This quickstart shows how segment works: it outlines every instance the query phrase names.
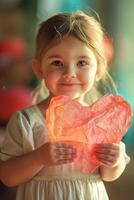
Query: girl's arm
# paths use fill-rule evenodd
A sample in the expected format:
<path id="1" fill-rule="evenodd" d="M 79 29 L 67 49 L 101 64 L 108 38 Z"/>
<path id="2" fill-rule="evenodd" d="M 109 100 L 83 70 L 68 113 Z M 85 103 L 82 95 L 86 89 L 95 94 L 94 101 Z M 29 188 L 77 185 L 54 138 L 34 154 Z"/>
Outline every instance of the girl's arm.
<path id="1" fill-rule="evenodd" d="M 5 184 L 9 186 L 15 186 L 23 183 L 28 181 L 34 176 L 44 167 L 72 162 L 75 157 L 76 157 L 76 152 L 74 148 L 70 145 L 63 143 L 45 143 L 43 146 L 38 149 L 24 155 L 9 159 L 10 160 L 4 161 L 0 161 L 0 180 Z"/>
<path id="2" fill-rule="evenodd" d="M 40 149 L 39 149 L 25 155 L 12 158 L 6 161 L 0 161 L 0 179 L 5 185 L 10 186 L 15 186 L 23 183 L 29 180 L 35 175 L 43 168 L 44 164 L 39 152 L 42 150 Z"/>
<path id="3" fill-rule="evenodd" d="M 112 181 L 118 178 L 123 172 L 126 166 L 126 162 L 125 158 L 124 153 L 121 149 L 121 145 L 119 144 L 100 144 L 97 149 L 96 152 L 96 156 L 98 160 L 102 163 L 100 167 L 99 168 L 100 173 L 102 180 L 107 181 Z"/>

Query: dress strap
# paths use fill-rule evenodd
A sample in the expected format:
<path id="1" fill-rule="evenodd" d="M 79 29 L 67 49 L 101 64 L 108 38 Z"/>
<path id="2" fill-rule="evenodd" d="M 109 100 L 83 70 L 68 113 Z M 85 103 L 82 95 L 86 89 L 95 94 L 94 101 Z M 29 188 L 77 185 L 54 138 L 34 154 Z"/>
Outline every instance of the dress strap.
<path id="1" fill-rule="evenodd" d="M 22 110 L 22 113 L 26 118 L 30 125 L 30 120 L 28 115 L 26 111 L 24 110 Z"/>

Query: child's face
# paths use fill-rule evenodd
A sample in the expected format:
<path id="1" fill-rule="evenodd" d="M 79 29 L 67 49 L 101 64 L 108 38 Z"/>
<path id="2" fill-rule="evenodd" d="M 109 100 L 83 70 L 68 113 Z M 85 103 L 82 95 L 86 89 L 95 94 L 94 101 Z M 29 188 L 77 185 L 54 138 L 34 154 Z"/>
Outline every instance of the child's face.
<path id="1" fill-rule="evenodd" d="M 59 43 L 50 48 L 44 55 L 42 59 L 41 65 L 41 69 L 42 77 L 45 81 L 47 87 L 52 95 L 56 96 L 61 95 L 67 95 L 74 99 L 82 99 L 85 93 L 91 89 L 94 83 L 95 77 L 97 73 L 97 61 L 95 56 L 91 49 L 89 48 L 82 42 L 76 38 L 72 36 L 68 36 L 70 37 L 66 38 Z"/>

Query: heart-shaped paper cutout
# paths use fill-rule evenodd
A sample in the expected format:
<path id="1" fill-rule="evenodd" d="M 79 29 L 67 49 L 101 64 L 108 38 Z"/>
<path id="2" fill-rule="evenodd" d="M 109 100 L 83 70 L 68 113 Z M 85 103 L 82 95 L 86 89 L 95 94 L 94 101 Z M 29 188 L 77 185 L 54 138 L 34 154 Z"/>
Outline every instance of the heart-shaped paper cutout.
<path id="1" fill-rule="evenodd" d="M 46 113 L 46 119 L 48 132 L 48 136 L 50 141 L 55 142 L 64 141 L 73 145 L 77 148 L 77 157 L 74 161 L 80 169 L 84 172 L 90 173 L 96 169 L 100 164 L 100 162 L 96 160 L 93 147 L 98 143 L 118 143 L 126 133 L 130 125 L 132 117 L 132 110 L 130 104 L 120 96 L 113 96 L 111 93 L 102 97 L 90 106 L 86 107 L 80 104 L 78 101 L 70 99 L 68 96 L 60 96 L 52 98 L 52 99 Z"/>

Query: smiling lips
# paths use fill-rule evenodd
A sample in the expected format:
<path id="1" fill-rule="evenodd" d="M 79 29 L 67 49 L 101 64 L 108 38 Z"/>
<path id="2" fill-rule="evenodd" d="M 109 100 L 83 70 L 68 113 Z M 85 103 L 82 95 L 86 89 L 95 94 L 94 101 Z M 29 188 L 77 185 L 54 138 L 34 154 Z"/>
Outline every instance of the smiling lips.
<path id="1" fill-rule="evenodd" d="M 82 85 L 79 83 L 60 83 L 57 85 L 66 86 L 73 86 Z"/>

